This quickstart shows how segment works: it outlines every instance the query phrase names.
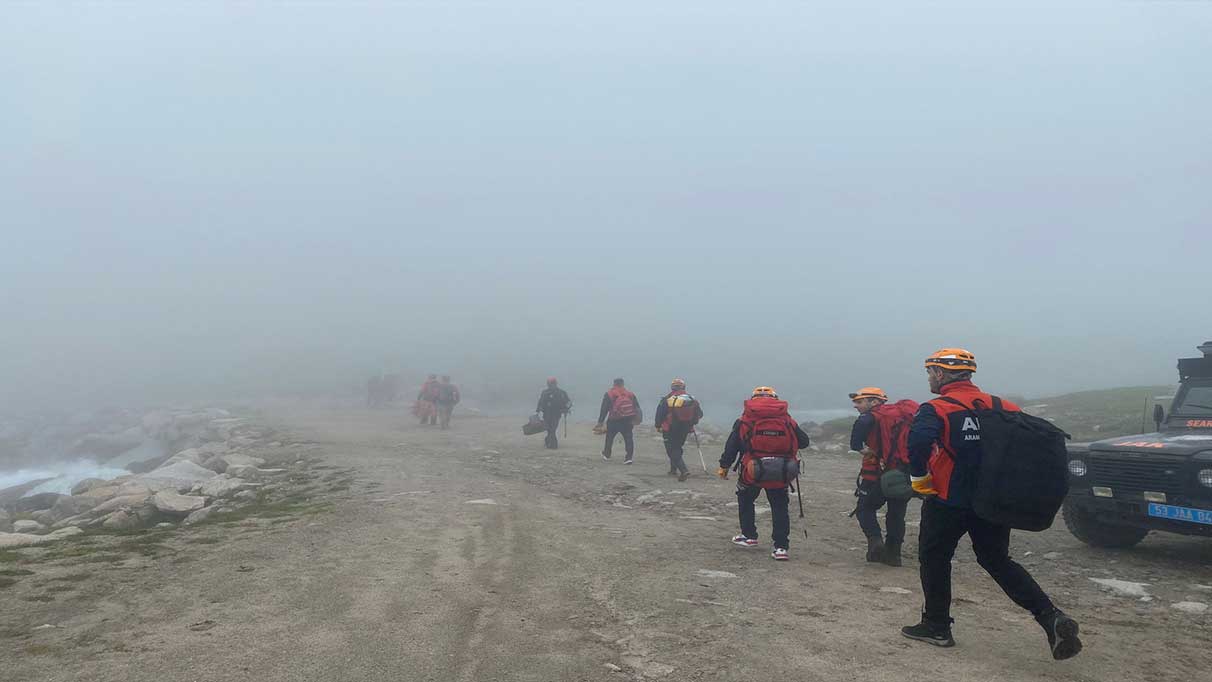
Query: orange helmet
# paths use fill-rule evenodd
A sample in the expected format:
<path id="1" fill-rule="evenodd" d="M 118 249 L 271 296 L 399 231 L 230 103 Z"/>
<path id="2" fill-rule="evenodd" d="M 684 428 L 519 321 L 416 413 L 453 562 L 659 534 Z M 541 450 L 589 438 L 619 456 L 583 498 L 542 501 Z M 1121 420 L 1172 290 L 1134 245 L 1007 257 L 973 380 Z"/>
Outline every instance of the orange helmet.
<path id="1" fill-rule="evenodd" d="M 686 385 L 685 380 L 678 378 L 672 380 L 670 385 L 671 389 L 685 389 Z"/>
<path id="2" fill-rule="evenodd" d="M 752 398 L 779 398 L 774 388 L 767 386 L 759 386 L 754 388 L 752 394 Z"/>
<path id="3" fill-rule="evenodd" d="M 965 349 L 957 348 L 945 348 L 937 351 L 928 357 L 925 361 L 925 367 L 935 367 L 950 371 L 975 371 L 977 367 L 974 355 Z"/>
<path id="4" fill-rule="evenodd" d="M 851 400 L 855 401 L 863 399 L 872 398 L 886 402 L 890 399 L 883 390 L 877 387 L 866 387 L 860 389 L 856 392 L 848 394 Z"/>

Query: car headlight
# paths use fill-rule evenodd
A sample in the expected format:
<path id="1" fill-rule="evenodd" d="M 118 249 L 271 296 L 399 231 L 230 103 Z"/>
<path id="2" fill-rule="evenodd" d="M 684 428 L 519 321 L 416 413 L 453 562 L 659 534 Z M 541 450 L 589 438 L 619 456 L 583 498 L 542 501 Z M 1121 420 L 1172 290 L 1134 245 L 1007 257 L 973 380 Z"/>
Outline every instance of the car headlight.
<path id="1" fill-rule="evenodd" d="M 1081 477 L 1087 474 L 1087 466 L 1084 460 L 1078 459 L 1073 459 L 1068 462 L 1068 469 L 1071 474 L 1077 477 Z"/>
<path id="2" fill-rule="evenodd" d="M 1203 469 L 1198 472 L 1198 479 L 1201 485 L 1212 488 L 1212 469 Z"/>

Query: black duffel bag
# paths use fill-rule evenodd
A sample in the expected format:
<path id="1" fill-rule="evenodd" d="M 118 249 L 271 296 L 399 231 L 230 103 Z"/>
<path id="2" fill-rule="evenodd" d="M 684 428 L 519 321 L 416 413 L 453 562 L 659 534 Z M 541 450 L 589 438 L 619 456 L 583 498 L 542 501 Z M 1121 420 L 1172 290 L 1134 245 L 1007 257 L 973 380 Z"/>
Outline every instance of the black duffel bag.
<path id="1" fill-rule="evenodd" d="M 992 523 L 1028 531 L 1041 531 L 1050 527 L 1069 490 L 1068 459 L 1065 442 L 1071 436 L 1047 420 L 1019 411 L 1006 411 L 1000 398 L 993 396 L 993 407 L 972 409 L 953 399 L 943 396 L 942 400 L 962 406 L 978 420 L 982 452 L 972 504 L 974 512 L 983 519 Z"/>

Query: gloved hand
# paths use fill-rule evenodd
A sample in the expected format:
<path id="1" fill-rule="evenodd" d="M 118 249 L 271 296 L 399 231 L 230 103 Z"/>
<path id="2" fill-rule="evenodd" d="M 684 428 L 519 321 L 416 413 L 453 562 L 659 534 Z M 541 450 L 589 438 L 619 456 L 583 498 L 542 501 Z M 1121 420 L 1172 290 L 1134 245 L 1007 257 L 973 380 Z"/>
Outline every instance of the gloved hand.
<path id="1" fill-rule="evenodd" d="M 923 476 L 911 476 L 911 484 L 912 488 L 916 493 L 927 496 L 937 495 L 939 493 L 933 487 L 932 475 L 928 473 Z"/>
<path id="2" fill-rule="evenodd" d="M 716 474 L 719 478 L 727 480 L 728 476 L 728 469 L 722 466 L 718 468 Z"/>

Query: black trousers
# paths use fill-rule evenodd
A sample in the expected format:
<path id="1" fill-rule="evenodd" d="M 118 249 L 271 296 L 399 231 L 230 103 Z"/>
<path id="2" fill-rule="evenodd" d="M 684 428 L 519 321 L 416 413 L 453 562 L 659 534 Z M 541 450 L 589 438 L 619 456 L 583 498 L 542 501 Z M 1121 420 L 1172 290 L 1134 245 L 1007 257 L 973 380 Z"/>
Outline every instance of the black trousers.
<path id="1" fill-rule="evenodd" d="M 965 534 L 969 535 L 978 563 L 1016 604 L 1038 616 L 1054 609 L 1052 602 L 1029 573 L 1009 556 L 1010 527 L 993 524 L 980 518 L 969 508 L 950 506 L 932 498 L 923 502 L 919 538 L 920 577 L 925 598 L 924 621 L 937 626 L 949 628 L 950 622 L 952 559 L 959 541 Z"/>
<path id="2" fill-rule="evenodd" d="M 554 449 L 558 448 L 558 442 L 557 431 L 562 415 L 559 411 L 551 413 L 543 413 L 543 419 L 547 430 L 547 434 L 545 438 L 545 445 L 547 448 Z"/>
<path id="3" fill-rule="evenodd" d="M 886 542 L 890 544 L 902 544 L 905 536 L 905 519 L 909 499 L 889 499 L 884 496 L 878 481 L 864 481 L 860 484 L 858 500 L 855 514 L 865 536 L 870 539 L 882 539 L 883 535 L 876 512 L 886 504 L 888 508 L 886 516 L 887 532 Z"/>
<path id="4" fill-rule="evenodd" d="M 689 471 L 684 461 L 684 446 L 689 434 L 689 428 L 675 426 L 670 426 L 670 430 L 662 434 L 665 449 L 670 462 L 670 470 L 681 473 Z"/>
<path id="5" fill-rule="evenodd" d="M 772 522 L 772 541 L 775 548 L 789 549 L 790 518 L 789 513 L 789 488 L 764 488 L 757 486 L 749 486 L 738 483 L 736 492 L 741 530 L 742 534 L 749 538 L 755 539 L 759 537 L 756 525 L 754 502 L 764 489 L 771 508 Z"/>
<path id="6" fill-rule="evenodd" d="M 633 458 L 634 452 L 634 446 L 633 433 L 634 423 L 631 417 L 607 420 L 607 429 L 603 454 L 609 457 L 612 453 L 613 443 L 616 435 L 622 435 L 625 447 L 626 459 L 629 460 Z"/>

